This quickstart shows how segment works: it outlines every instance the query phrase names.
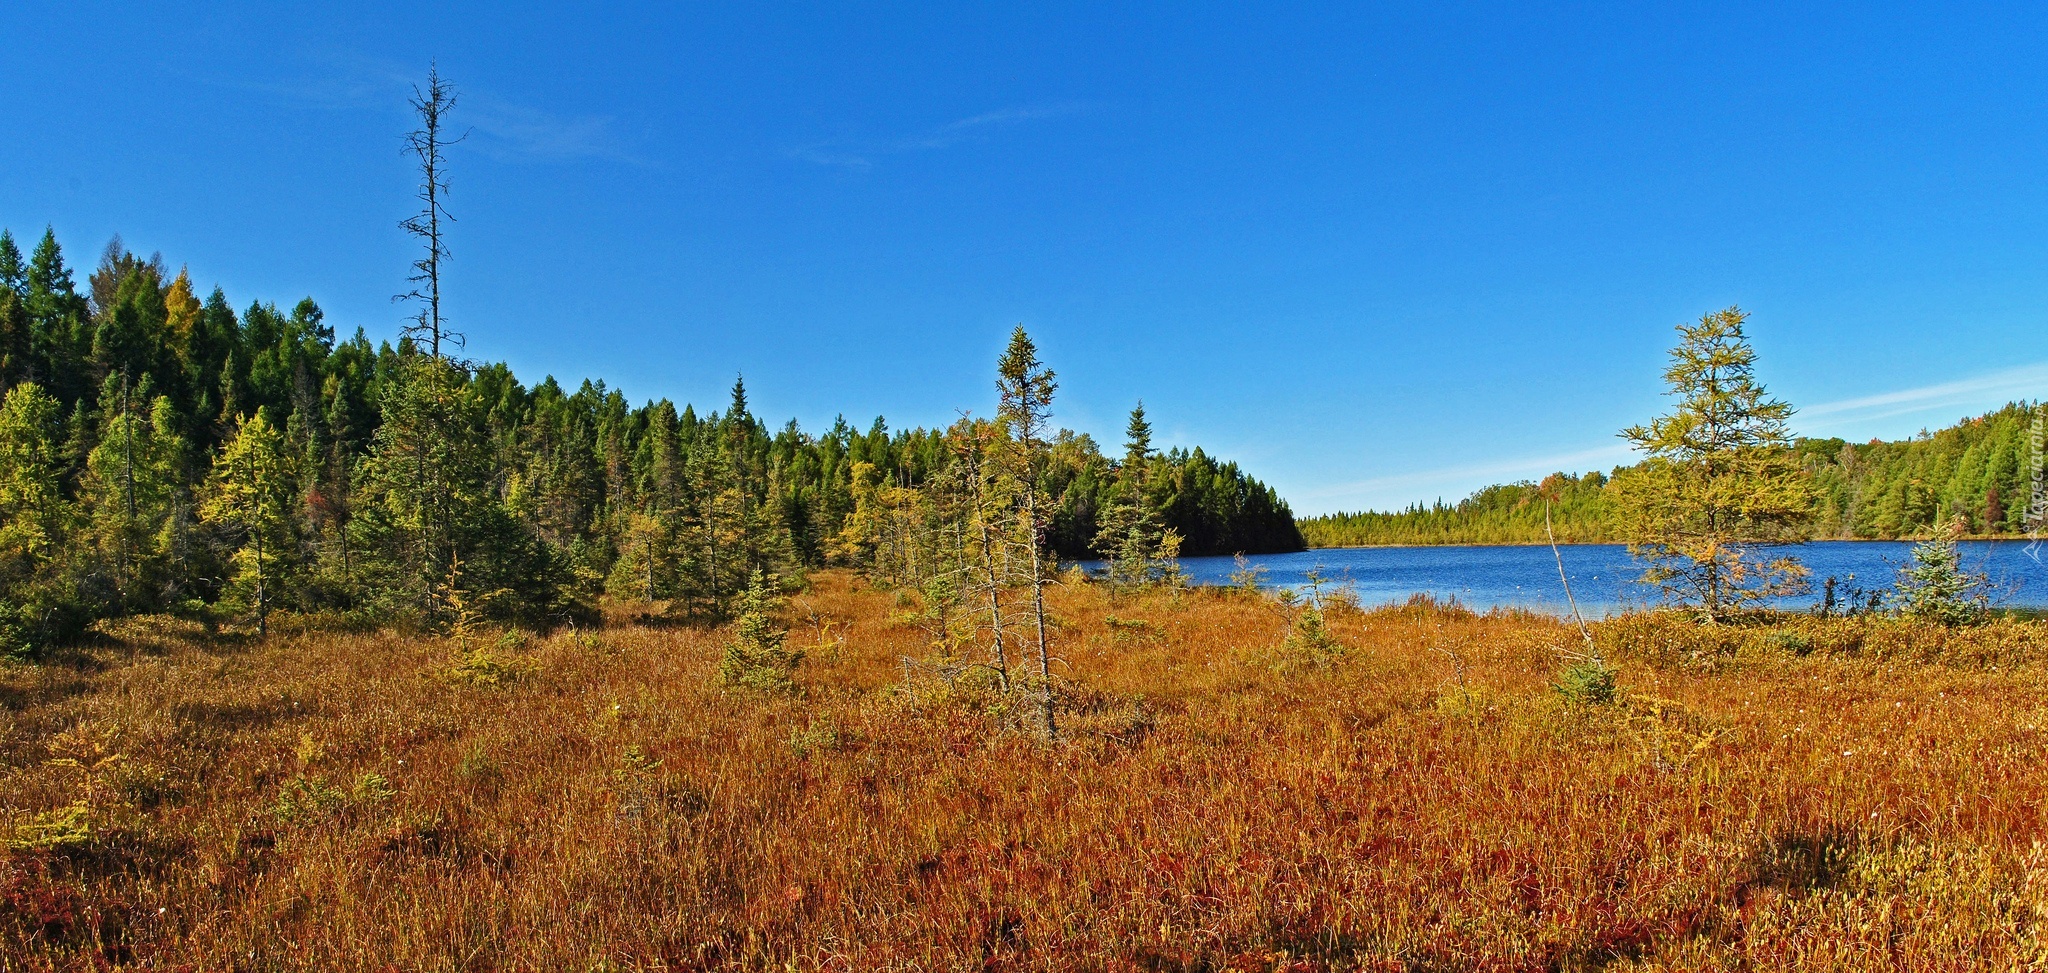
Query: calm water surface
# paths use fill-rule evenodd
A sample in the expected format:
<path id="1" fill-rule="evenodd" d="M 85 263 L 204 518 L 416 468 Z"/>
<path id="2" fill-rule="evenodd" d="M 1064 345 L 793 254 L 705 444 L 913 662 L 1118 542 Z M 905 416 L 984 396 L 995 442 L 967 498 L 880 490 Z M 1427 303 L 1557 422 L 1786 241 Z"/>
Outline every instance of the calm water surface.
<path id="1" fill-rule="evenodd" d="M 1354 592 L 1366 606 L 1397 602 L 1422 592 L 1478 610 L 1507 606 L 1562 613 L 1567 606 L 1551 549 L 1546 546 L 1443 546 L 1427 547 L 1340 548 L 1248 557 L 1249 564 L 1264 569 L 1267 587 L 1298 587 L 1313 568 Z M 1582 612 L 1597 616 L 1653 604 L 1653 596 L 1635 581 L 1642 569 L 1621 545 L 1562 545 L 1559 550 Z M 1817 600 L 1822 581 L 1833 575 L 1842 587 L 1889 588 L 1900 566 L 1910 562 L 1911 543 L 1831 541 L 1784 548 L 1811 570 L 1815 595 L 1785 600 L 1783 607 L 1811 606 Z M 1979 541 L 1960 544 L 1964 568 L 1989 576 L 1996 603 L 2010 607 L 2048 608 L 2048 543 L 2029 555 L 2027 541 Z M 1235 565 L 1230 557 L 1183 558 L 1182 566 L 1196 584 L 1228 585 Z"/>

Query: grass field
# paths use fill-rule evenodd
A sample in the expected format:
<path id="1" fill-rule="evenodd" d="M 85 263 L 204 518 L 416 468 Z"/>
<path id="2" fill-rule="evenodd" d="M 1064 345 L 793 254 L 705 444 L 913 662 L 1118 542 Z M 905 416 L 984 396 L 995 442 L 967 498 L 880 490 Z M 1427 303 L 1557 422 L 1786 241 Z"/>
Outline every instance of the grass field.
<path id="1" fill-rule="evenodd" d="M 262 643 L 151 620 L 128 622 L 48 665 L 0 670 L 0 818 L 11 845 L 0 865 L 0 969 L 335 970 L 1529 970 L 2034 969 L 2048 966 L 2048 626 L 2011 620 L 1951 633 L 1889 620 L 1794 620 L 1777 626 L 1711 629 L 1640 615 L 1596 626 L 1595 638 L 1620 669 L 1620 701 L 1575 704 L 1550 688 L 1577 631 L 1541 616 L 1473 614 L 1426 604 L 1331 616 L 1346 651 L 1331 659 L 1282 649 L 1285 621 L 1270 603 L 1225 592 L 1146 596 L 1115 604 L 1091 585 L 1055 590 L 1068 690 L 1062 740 L 1044 744 L 990 691 L 903 662 L 931 654 L 892 596 L 826 572 L 787 606 L 792 644 L 806 648 L 801 698 L 720 689 L 715 679 L 724 631 L 632 625 L 530 638 L 462 658 L 443 640 L 386 633 L 284 632 Z"/>

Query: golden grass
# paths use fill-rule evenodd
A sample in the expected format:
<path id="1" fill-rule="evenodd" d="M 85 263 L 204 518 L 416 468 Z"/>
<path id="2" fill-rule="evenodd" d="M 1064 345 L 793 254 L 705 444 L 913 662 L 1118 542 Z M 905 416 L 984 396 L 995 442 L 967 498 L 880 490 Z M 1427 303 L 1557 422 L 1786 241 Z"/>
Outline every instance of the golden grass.
<path id="1" fill-rule="evenodd" d="M 1055 597 L 1071 685 L 1065 740 L 1049 746 L 1008 726 L 1000 698 L 902 663 L 928 656 L 917 628 L 892 620 L 893 599 L 828 572 L 790 605 L 791 646 L 808 648 L 800 699 L 720 689 L 714 678 L 723 632 L 624 625 L 494 647 L 498 679 L 469 678 L 445 642 L 386 634 L 290 634 L 257 645 L 141 620 L 50 666 L 0 671 L 0 837 L 0 969 L 379 970 L 1528 970 L 2029 969 L 2048 964 L 2045 746 L 2048 742 L 2048 628 L 2014 622 L 1956 635 L 1880 621 L 1710 631 L 1663 619 L 1624 619 L 1596 632 L 1620 666 L 1624 704 L 1574 708 L 1548 687 L 1576 633 L 1546 618 L 1412 607 L 1335 615 L 1342 656 L 1304 661 L 1279 648 L 1286 625 L 1267 605 L 1217 592 L 1108 601 L 1098 588 L 1064 588 Z"/>

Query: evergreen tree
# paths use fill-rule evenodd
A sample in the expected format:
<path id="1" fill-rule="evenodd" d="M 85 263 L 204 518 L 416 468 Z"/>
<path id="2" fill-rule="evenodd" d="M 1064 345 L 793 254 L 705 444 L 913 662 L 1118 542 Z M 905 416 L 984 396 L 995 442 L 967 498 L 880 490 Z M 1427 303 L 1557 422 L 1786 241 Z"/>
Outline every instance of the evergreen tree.
<path id="1" fill-rule="evenodd" d="M 1986 577 L 1963 569 L 1957 542 L 1964 532 L 1964 525 L 1957 520 L 1931 538 L 1915 545 L 1912 551 L 1913 563 L 1900 569 L 1893 597 L 1899 614 L 1950 626 L 1976 623 L 1988 618 L 1990 609 Z"/>
<path id="2" fill-rule="evenodd" d="M 233 570 L 227 590 L 227 600 L 255 616 L 260 635 L 267 635 L 267 618 L 274 607 L 290 604 L 299 576 L 298 459 L 263 409 L 242 424 L 216 457 L 201 508 L 201 516 L 226 538 L 232 550 L 229 560 Z"/>
<path id="3" fill-rule="evenodd" d="M 804 652 L 787 649 L 785 645 L 787 633 L 776 621 L 774 616 L 779 607 L 775 584 L 761 572 L 754 572 L 741 599 L 738 621 L 719 667 L 719 680 L 727 685 L 775 693 L 794 693 L 800 690 L 792 677 L 804 658 Z"/>
<path id="4" fill-rule="evenodd" d="M 1177 532 L 1161 527 L 1159 515 L 1148 489 L 1147 474 L 1151 461 L 1151 428 L 1140 402 L 1131 414 L 1127 429 L 1126 451 L 1107 505 L 1102 510 L 1094 546 L 1099 555 L 1109 560 L 1108 579 L 1113 592 L 1162 581 L 1179 580 L 1177 557 L 1181 541 Z"/>
<path id="5" fill-rule="evenodd" d="M 87 309 L 85 300 L 77 294 L 71 272 L 66 265 L 52 229 L 48 229 L 32 253 L 26 276 L 25 308 L 29 319 L 31 351 L 28 378 L 44 386 L 61 403 L 74 404 L 87 393 L 89 380 L 84 369 L 85 347 L 90 341 L 86 328 Z"/>
<path id="6" fill-rule="evenodd" d="M 1021 325 L 1016 328 L 998 367 L 999 419 L 1008 434 L 1007 464 L 1020 486 L 1022 521 L 1028 540 L 1029 573 L 1026 580 L 1029 589 L 1036 637 L 1038 703 L 1041 730 L 1049 740 L 1057 737 L 1054 689 L 1051 682 L 1048 621 L 1044 597 L 1049 571 L 1044 549 L 1045 503 L 1041 495 L 1040 478 L 1050 420 L 1050 405 L 1057 388 L 1054 372 L 1041 365 L 1034 345 Z"/>
<path id="7" fill-rule="evenodd" d="M 67 550 L 75 518 L 61 491 L 60 406 L 40 385 L 25 382 L 12 388 L 0 402 L 0 654 L 31 656 L 82 629 L 87 619 L 67 577 Z"/>
<path id="8" fill-rule="evenodd" d="M 13 292 L 16 297 L 25 297 L 27 292 L 27 267 L 16 242 L 8 230 L 0 227 L 0 288 Z"/>
<path id="9" fill-rule="evenodd" d="M 1743 331 L 1746 314 L 1731 307 L 1679 328 L 1682 338 L 1664 375 L 1678 404 L 1671 414 L 1621 433 L 1649 459 L 1614 479 L 1614 494 L 1632 554 L 1649 564 L 1642 579 L 1714 622 L 1774 596 L 1802 591 L 1804 571 L 1793 557 L 1762 558 L 1758 546 L 1803 541 L 1815 505 L 1810 476 L 1792 451 L 1787 426 L 1792 407 L 1769 397 L 1754 377 L 1755 354 Z"/>
<path id="10" fill-rule="evenodd" d="M 190 507 L 186 492 L 189 459 L 178 416 L 169 397 L 156 395 L 147 377 L 138 388 L 132 388 L 122 375 L 109 375 L 101 397 L 101 429 L 96 446 L 90 451 L 79 497 L 99 564 L 103 565 L 116 603 L 134 610 L 159 610 L 176 602 L 188 584 L 183 572 L 188 571 Z"/>

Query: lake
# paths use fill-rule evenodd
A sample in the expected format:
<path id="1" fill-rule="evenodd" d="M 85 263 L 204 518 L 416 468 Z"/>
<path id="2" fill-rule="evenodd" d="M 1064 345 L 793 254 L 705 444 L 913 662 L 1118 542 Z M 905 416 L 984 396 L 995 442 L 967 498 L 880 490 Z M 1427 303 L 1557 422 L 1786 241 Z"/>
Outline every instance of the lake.
<path id="1" fill-rule="evenodd" d="M 1544 546 L 1437 546 L 1419 547 L 1334 548 L 1245 558 L 1251 565 L 1265 569 L 1264 584 L 1270 588 L 1298 588 L 1313 569 L 1354 592 L 1368 606 L 1404 601 L 1413 594 L 1424 593 L 1481 611 L 1501 606 L 1564 614 L 1567 604 L 1550 547 Z M 1558 548 L 1582 612 L 1593 618 L 1653 604 L 1654 592 L 1634 582 L 1642 571 L 1623 546 L 1573 544 Z M 1833 575 L 1843 587 L 1890 588 L 1900 566 L 1910 561 L 1911 542 L 1827 541 L 1784 548 L 1809 568 L 1815 594 L 1783 601 L 1782 608 L 1808 607 L 1817 602 L 1822 581 Z M 2048 542 L 2039 547 L 2040 562 L 2027 552 L 2029 541 L 1966 541 L 1959 545 L 1965 569 L 1988 576 L 1996 604 L 2008 607 L 2048 608 Z M 1227 585 L 1235 568 L 1232 557 L 1184 557 L 1180 563 L 1195 584 Z"/>

